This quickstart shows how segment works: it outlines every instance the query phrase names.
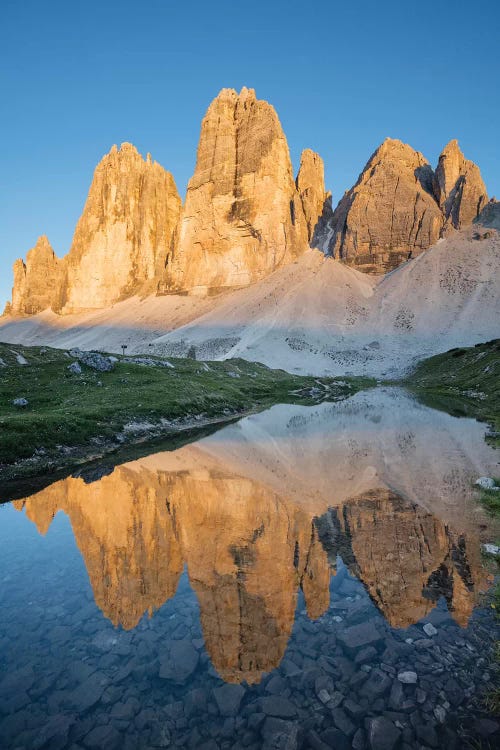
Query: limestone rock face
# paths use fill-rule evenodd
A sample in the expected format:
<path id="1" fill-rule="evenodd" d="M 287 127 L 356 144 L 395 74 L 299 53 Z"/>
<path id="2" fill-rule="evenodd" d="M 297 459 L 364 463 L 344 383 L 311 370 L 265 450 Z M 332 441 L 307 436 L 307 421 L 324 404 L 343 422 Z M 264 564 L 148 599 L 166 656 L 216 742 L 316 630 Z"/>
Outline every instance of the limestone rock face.
<path id="1" fill-rule="evenodd" d="M 118 149 L 115 145 L 96 168 L 83 213 L 77 224 L 71 248 L 66 258 L 67 274 L 61 293 L 61 312 L 70 312 L 105 307 L 144 288 L 154 292 L 162 276 L 165 262 L 180 212 L 181 201 L 172 175 L 151 159 L 150 154 L 145 161 L 133 145 L 125 143 Z"/>
<path id="2" fill-rule="evenodd" d="M 310 149 L 306 149 L 302 152 L 300 166 L 296 181 L 296 185 L 302 204 L 307 226 L 308 239 L 311 246 L 321 248 L 321 238 L 323 237 L 328 220 L 330 220 L 333 213 L 331 203 L 331 194 L 325 191 L 324 176 L 324 163 L 320 156 Z"/>
<path id="3" fill-rule="evenodd" d="M 466 159 L 459 147 L 457 140 L 451 140 L 440 155 L 433 182 L 435 196 L 443 212 L 445 221 L 445 232 L 449 229 L 458 229 L 468 225 L 477 217 L 488 200 L 487 192 L 478 167 L 471 161 Z"/>
<path id="4" fill-rule="evenodd" d="M 439 237 L 443 222 L 443 216 L 433 194 L 433 171 L 426 159 L 420 153 L 398 140 L 386 139 L 368 161 L 355 186 L 344 195 L 334 212 L 331 224 L 332 234 L 329 244 L 328 253 L 364 271 L 384 272 L 392 269 L 408 257 L 410 251 L 415 255 L 435 243 Z"/>
<path id="5" fill-rule="evenodd" d="M 35 314 L 58 303 L 59 290 L 65 262 L 57 258 L 46 236 L 42 235 L 37 241 L 36 245 L 27 253 L 26 263 L 21 259 L 16 260 L 13 267 L 14 279 L 12 294 L 12 302 L 8 311 L 14 314 Z"/>
<path id="6" fill-rule="evenodd" d="M 295 186 L 287 142 L 275 111 L 267 102 L 256 99 L 254 90 L 243 88 L 239 94 L 231 89 L 223 89 L 210 106 L 202 123 L 195 172 L 189 183 L 175 248 L 168 265 L 170 289 L 198 292 L 245 285 L 262 278 L 308 248 L 307 226 L 301 202 Z"/>

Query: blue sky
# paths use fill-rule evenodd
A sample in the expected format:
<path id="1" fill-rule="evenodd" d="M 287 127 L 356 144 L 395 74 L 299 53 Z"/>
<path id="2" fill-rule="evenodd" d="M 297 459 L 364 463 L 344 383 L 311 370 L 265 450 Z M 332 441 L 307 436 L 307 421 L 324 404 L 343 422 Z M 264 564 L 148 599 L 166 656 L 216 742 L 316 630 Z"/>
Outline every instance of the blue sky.
<path id="1" fill-rule="evenodd" d="M 182 195 L 194 167 L 201 118 L 211 100 L 222 87 L 250 87 L 276 107 L 287 137 L 295 170 L 303 147 L 316 149 L 325 160 L 327 187 L 337 199 L 352 185 L 371 153 L 386 136 L 400 138 L 425 154 L 433 165 L 446 141 L 457 137 L 466 156 L 479 164 L 490 194 L 500 196 L 499 3 L 422 1 L 417 3 L 367 0 L 357 2 L 256 0 L 250 3 L 146 0 L 140 2 L 95 0 L 2 0 L 0 12 L 0 85 L 2 94 L 0 188 L 0 307 L 10 295 L 12 262 L 33 246 L 38 235 L 45 233 L 60 256 L 69 249 L 74 226 L 82 209 L 95 165 L 114 143 L 132 141 L 144 155 L 148 152 L 173 174 Z"/>

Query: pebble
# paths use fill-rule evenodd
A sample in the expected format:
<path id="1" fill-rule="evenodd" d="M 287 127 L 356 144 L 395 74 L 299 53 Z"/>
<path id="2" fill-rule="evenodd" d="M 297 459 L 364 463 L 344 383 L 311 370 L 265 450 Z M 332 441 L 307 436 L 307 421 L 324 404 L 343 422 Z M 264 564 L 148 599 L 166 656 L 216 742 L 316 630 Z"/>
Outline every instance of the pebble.
<path id="1" fill-rule="evenodd" d="M 440 724 L 444 724 L 446 719 L 446 711 L 443 706 L 438 705 L 434 708 L 433 712 L 435 717 Z"/>
<path id="2" fill-rule="evenodd" d="M 406 671 L 398 673 L 398 679 L 401 683 L 406 684 L 414 684 L 418 681 L 418 677 L 416 672 L 410 671 Z"/>
<path id="3" fill-rule="evenodd" d="M 431 624 L 433 623 L 426 623 L 423 627 L 423 629 L 427 636 L 431 637 L 437 635 L 437 629 Z"/>

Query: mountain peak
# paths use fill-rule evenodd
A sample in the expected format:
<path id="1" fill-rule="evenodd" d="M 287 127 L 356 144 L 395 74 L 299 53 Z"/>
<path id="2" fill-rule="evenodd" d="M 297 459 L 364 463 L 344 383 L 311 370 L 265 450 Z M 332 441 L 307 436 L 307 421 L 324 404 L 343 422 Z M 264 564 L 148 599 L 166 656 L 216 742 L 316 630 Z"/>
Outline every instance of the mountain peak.
<path id="1" fill-rule="evenodd" d="M 305 218 L 295 184 L 287 142 L 275 110 L 268 102 L 256 99 L 255 91 L 244 87 L 239 94 L 233 89 L 223 89 L 210 105 L 202 122 L 195 172 L 189 183 L 177 241 L 168 264 L 168 281 L 170 289 L 192 290 L 201 293 L 211 290 L 246 285 L 263 277 L 307 249 L 308 242 Z"/>
<path id="2" fill-rule="evenodd" d="M 440 155 L 433 182 L 434 195 L 444 215 L 444 233 L 471 223 L 478 215 L 488 200 L 487 192 L 478 167 L 471 161 L 466 159 L 459 146 L 458 140 L 454 139 L 447 144 Z"/>
<path id="3" fill-rule="evenodd" d="M 20 258 L 13 265 L 14 281 L 10 311 L 15 314 L 32 314 L 53 306 L 57 304 L 61 282 L 64 270 L 64 262 L 57 257 L 46 235 L 41 235 L 32 249 L 28 251 L 25 262 Z"/>

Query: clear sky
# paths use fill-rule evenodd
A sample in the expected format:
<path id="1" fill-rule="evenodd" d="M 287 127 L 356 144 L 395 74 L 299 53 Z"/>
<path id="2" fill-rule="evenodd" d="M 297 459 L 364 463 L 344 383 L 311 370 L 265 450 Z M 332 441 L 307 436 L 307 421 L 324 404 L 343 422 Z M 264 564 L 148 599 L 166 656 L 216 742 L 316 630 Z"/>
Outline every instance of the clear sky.
<path id="1" fill-rule="evenodd" d="M 0 307 L 10 296 L 12 262 L 34 245 L 38 235 L 45 233 L 60 256 L 69 249 L 74 226 L 81 212 L 95 165 L 114 143 L 131 141 L 144 155 L 148 152 L 173 174 L 182 196 L 194 167 L 200 122 L 207 106 L 222 87 L 252 87 L 276 108 L 287 136 L 295 170 L 304 146 L 318 151 L 326 162 L 326 183 L 336 200 L 352 185 L 372 152 L 386 136 L 402 139 L 424 153 L 434 166 L 445 142 L 457 137 L 466 156 L 479 164 L 490 195 L 500 196 L 500 3 L 465 0 L 397 0 L 321 0 L 183 1 L 159 0 L 2 0 L 0 10 L 1 161 L 0 170 Z"/>

